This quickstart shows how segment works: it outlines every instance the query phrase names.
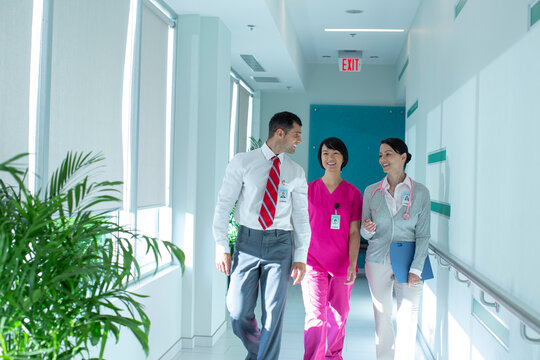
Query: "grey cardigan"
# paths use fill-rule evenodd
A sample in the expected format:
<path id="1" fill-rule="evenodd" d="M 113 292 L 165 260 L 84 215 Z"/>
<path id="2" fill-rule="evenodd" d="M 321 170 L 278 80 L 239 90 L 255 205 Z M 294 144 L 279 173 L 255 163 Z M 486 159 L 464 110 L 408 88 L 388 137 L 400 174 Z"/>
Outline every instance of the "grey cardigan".
<path id="1" fill-rule="evenodd" d="M 376 183 L 368 186 L 363 193 L 363 202 L 362 221 L 369 217 L 376 225 L 376 230 L 373 236 L 368 241 L 368 245 L 366 261 L 383 264 L 389 251 L 391 242 L 416 242 L 415 254 L 411 265 L 411 269 L 416 269 L 421 272 L 427 255 L 430 236 L 430 197 L 429 190 L 423 185 L 417 182 L 413 181 L 413 187 L 411 201 L 409 210 L 410 220 L 404 220 L 403 217 L 407 206 L 402 206 L 394 216 L 392 216 L 386 202 L 385 198 L 380 189 L 373 193 L 375 189 L 382 183 L 380 181 Z"/>

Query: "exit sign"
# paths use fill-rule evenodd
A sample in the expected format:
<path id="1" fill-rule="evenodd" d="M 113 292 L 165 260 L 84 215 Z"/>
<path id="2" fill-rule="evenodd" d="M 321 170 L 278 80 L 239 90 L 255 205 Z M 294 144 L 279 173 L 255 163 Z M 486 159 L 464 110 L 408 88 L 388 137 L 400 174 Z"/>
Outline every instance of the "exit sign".
<path id="1" fill-rule="evenodd" d="M 361 68 L 361 59 L 357 58 L 340 58 L 339 61 L 339 70 L 343 72 L 360 72 Z"/>
<path id="2" fill-rule="evenodd" d="M 362 63 L 362 56 L 363 52 L 360 50 L 339 50 L 338 53 L 338 59 L 339 59 L 338 63 L 339 71 L 344 72 L 360 72 Z"/>

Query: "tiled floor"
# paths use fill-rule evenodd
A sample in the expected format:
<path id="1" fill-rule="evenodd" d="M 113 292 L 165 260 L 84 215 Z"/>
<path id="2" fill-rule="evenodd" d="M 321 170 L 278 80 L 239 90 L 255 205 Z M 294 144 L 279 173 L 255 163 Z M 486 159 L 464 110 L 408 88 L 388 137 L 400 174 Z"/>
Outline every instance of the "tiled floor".
<path id="1" fill-rule="evenodd" d="M 375 360 L 375 342 L 372 306 L 366 277 L 359 277 L 353 289 L 351 300 L 351 309 L 347 325 L 343 356 L 344 360 Z M 285 316 L 280 360 L 301 360 L 303 355 L 303 340 L 304 310 L 300 286 L 290 286 Z M 204 348 L 186 349 L 174 360 L 243 360 L 247 353 L 240 341 L 233 333 L 229 325 L 227 331 L 213 348 Z M 423 360 L 418 346 L 416 360 Z M 260 312 L 256 317 L 260 318 Z"/>

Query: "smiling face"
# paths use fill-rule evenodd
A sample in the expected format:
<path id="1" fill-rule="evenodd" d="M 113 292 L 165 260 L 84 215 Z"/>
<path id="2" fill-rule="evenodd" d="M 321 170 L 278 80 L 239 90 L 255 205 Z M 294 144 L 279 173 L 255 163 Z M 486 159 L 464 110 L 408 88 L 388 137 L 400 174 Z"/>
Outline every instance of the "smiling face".
<path id="1" fill-rule="evenodd" d="M 392 147 L 384 143 L 380 147 L 379 158 L 379 162 L 382 168 L 385 173 L 395 174 L 399 174 L 403 173 L 405 164 L 407 157 L 407 153 L 399 154 L 394 151 Z"/>
<path id="2" fill-rule="evenodd" d="M 329 149 L 326 145 L 323 145 L 321 152 L 321 162 L 325 170 L 329 172 L 341 172 L 342 166 L 344 159 L 343 155 L 337 150 L 333 149 Z"/>
<path id="3" fill-rule="evenodd" d="M 294 121 L 292 128 L 284 134 L 281 143 L 282 152 L 286 152 L 294 155 L 297 145 L 302 142 L 301 135 L 301 126 Z"/>

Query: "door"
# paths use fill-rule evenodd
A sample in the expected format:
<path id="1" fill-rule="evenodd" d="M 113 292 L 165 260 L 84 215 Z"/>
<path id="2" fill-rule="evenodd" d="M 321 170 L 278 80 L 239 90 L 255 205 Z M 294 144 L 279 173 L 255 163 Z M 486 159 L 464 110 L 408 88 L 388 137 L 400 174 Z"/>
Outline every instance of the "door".
<path id="1" fill-rule="evenodd" d="M 357 187 L 362 193 L 367 186 L 383 178 L 384 174 L 378 162 L 378 156 L 380 141 L 389 137 L 398 137 L 404 139 L 405 133 L 405 107 L 344 106 L 340 105 L 310 105 L 310 124 L 308 174 L 308 181 L 312 181 L 323 176 L 324 172 L 318 161 L 318 149 L 322 140 L 332 136 L 340 138 L 346 144 L 349 154 L 349 161 L 342 173 L 343 178 Z"/>
<path id="2" fill-rule="evenodd" d="M 354 185 L 363 193 L 367 186 L 383 178 L 384 174 L 378 162 L 378 155 L 381 140 L 390 137 L 398 137 L 404 139 L 405 135 L 405 107 L 345 106 L 340 105 L 310 105 L 310 126 L 308 172 L 308 181 L 312 181 L 323 176 L 324 172 L 318 161 L 318 149 L 322 140 L 331 136 L 340 138 L 345 144 L 348 150 L 349 158 L 347 166 L 343 169 L 342 178 Z M 367 242 L 362 240 L 358 262 L 358 267 L 363 269 L 365 262 L 365 251 L 367 247 Z"/>

